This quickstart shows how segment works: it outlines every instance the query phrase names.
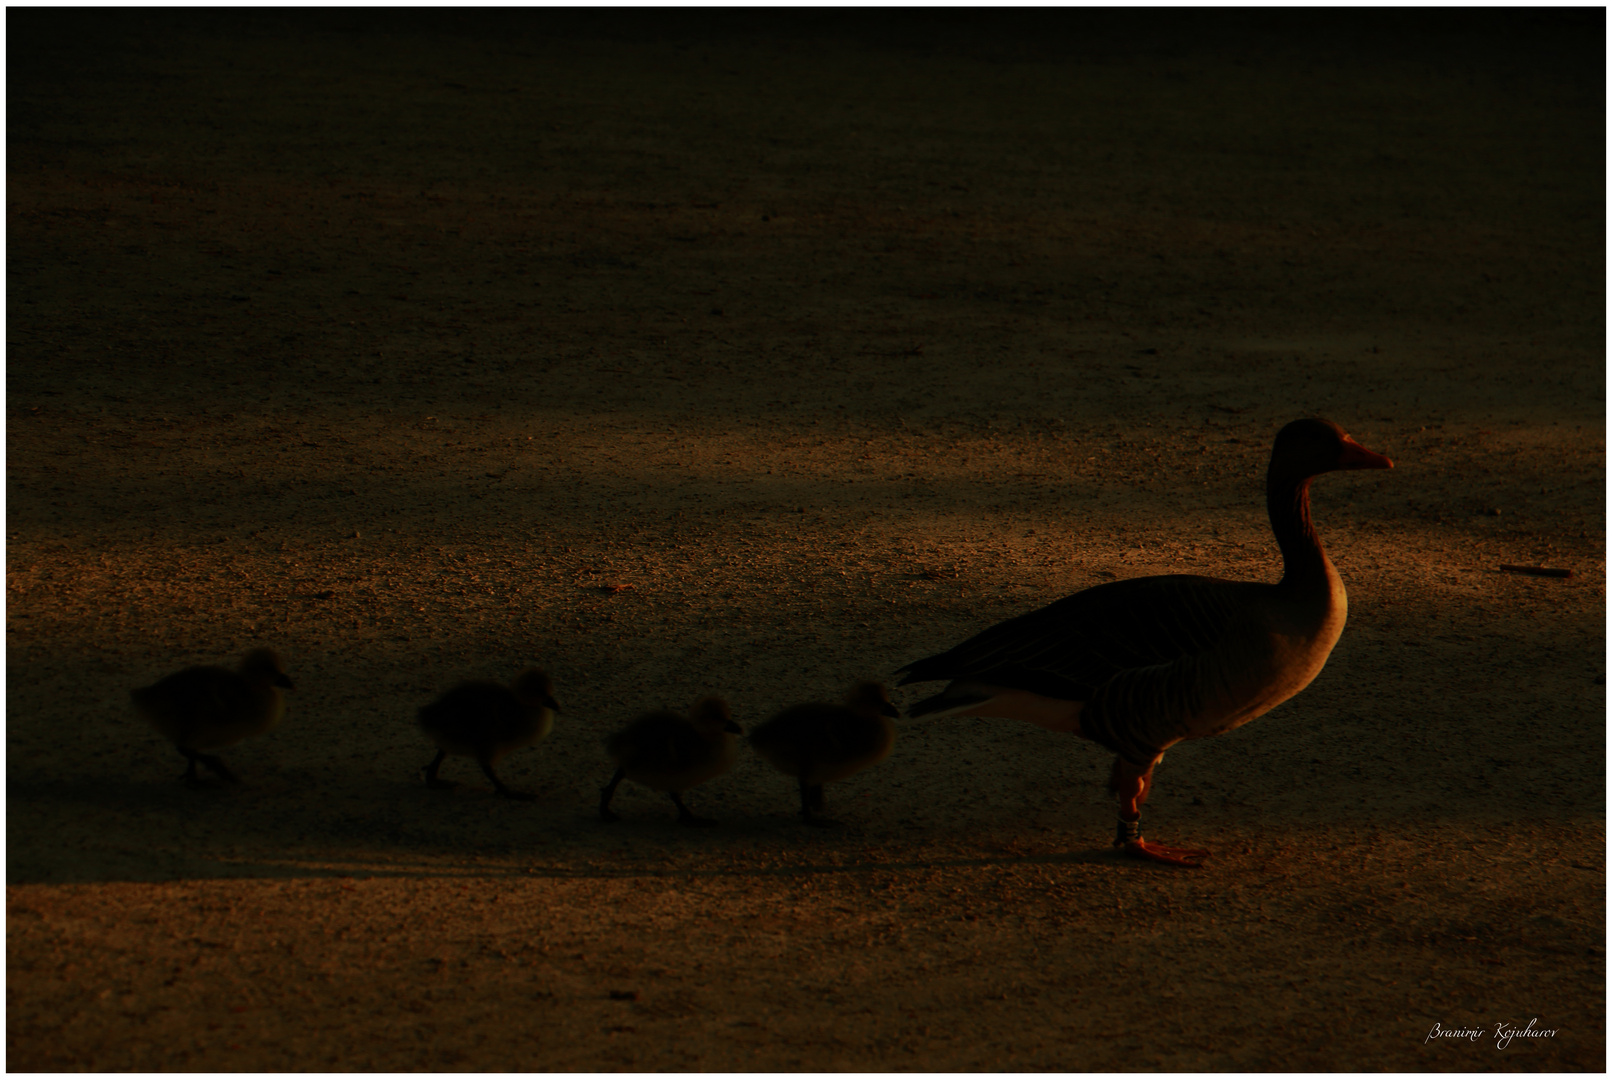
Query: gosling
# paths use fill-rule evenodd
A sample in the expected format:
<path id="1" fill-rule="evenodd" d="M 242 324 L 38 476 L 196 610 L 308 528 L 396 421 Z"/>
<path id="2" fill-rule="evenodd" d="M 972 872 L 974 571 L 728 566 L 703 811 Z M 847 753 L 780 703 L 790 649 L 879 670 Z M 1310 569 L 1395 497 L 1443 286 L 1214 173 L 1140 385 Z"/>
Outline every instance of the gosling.
<path id="1" fill-rule="evenodd" d="M 667 709 L 644 714 L 606 741 L 606 749 L 619 768 L 601 794 L 599 813 L 604 822 L 620 821 L 609 805 L 622 779 L 631 779 L 650 788 L 667 792 L 677 808 L 680 823 L 687 826 L 709 826 L 717 824 L 715 820 L 694 815 L 682 800 L 682 792 L 731 770 L 737 758 L 737 736 L 744 732 L 732 719 L 728 705 L 718 697 L 707 697 L 695 703 L 686 718 Z"/>
<path id="2" fill-rule="evenodd" d="M 552 731 L 554 715 L 561 710 L 553 696 L 552 681 L 543 671 L 533 669 L 521 673 L 510 688 L 490 681 L 465 681 L 417 712 L 420 726 L 439 748 L 436 756 L 424 769 L 426 784 L 434 788 L 452 788 L 455 782 L 440 779 L 438 772 L 448 754 L 473 757 L 501 797 L 520 800 L 534 800 L 535 794 L 516 791 L 505 785 L 495 771 L 496 761 L 513 751 L 545 739 Z"/>
<path id="3" fill-rule="evenodd" d="M 882 684 L 866 680 L 855 685 L 842 704 L 810 703 L 787 708 L 754 729 L 749 740 L 759 754 L 782 772 L 799 780 L 802 819 L 812 826 L 835 826 L 837 822 L 816 816 L 824 807 L 823 784 L 848 777 L 885 760 L 892 747 L 896 730 L 891 720 L 899 715 Z"/>
<path id="4" fill-rule="evenodd" d="M 181 779 L 192 788 L 201 784 L 197 767 L 200 762 L 229 784 L 240 780 L 217 755 L 204 752 L 228 746 L 271 729 L 282 719 L 285 707 L 281 690 L 294 688 L 275 651 L 262 647 L 247 654 L 235 672 L 219 666 L 194 666 L 174 673 L 149 686 L 130 691 L 135 709 L 160 735 L 171 740 L 189 764 Z"/>

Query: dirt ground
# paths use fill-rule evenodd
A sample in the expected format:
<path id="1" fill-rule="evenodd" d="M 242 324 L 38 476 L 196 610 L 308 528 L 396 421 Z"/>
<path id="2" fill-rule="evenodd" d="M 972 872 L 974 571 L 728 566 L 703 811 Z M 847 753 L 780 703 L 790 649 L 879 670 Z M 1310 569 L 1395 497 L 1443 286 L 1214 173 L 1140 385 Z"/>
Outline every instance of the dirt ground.
<path id="1" fill-rule="evenodd" d="M 646 13 L 120 12 L 7 11 L 7 1067 L 14 1070 L 1603 1070 L 1605 1063 L 1604 13 Z M 753 755 L 688 798 L 720 828 L 680 829 L 665 797 L 624 784 L 614 827 L 596 821 L 606 734 L 641 710 L 723 693 L 744 726 L 951 645 L 995 621 L 1110 578 L 1176 571 L 1275 580 L 1261 478 L 1274 431 L 1303 414 L 1328 415 L 1398 467 L 1318 480 L 1314 519 L 1351 593 L 1350 622 L 1327 668 L 1303 695 L 1236 733 L 1171 750 L 1144 818 L 1152 839 L 1213 849 L 1196 873 L 1117 858 L 1101 748 L 999 720 L 907 721 L 887 762 L 827 791 L 839 831 L 800 827 L 792 785 Z M 258 642 L 281 649 L 296 684 L 284 725 L 225 754 L 245 782 L 186 789 L 179 755 L 131 715 L 127 691 L 189 663 L 233 661 Z M 510 676 L 533 662 L 551 671 L 564 712 L 548 742 L 508 758 L 503 776 L 538 800 L 506 802 L 461 758 L 444 769 L 461 787 L 429 792 L 414 710 L 460 678 Z M 1568 580 L 1502 574 L 1502 563 L 1570 567 Z M 1530 1023 L 1548 1035 L 1499 1043 L 1495 1025 Z"/>

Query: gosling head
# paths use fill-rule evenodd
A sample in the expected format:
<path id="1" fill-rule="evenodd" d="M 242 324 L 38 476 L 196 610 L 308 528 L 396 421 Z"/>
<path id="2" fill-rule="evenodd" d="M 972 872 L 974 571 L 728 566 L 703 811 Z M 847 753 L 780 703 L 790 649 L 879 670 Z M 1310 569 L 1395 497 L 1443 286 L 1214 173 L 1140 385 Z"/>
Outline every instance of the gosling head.
<path id="1" fill-rule="evenodd" d="M 742 729 L 732 720 L 730 708 L 722 698 L 712 696 L 704 698 L 696 702 L 691 709 L 689 718 L 694 727 L 704 735 L 711 738 L 717 737 L 724 733 L 743 734 Z"/>
<path id="2" fill-rule="evenodd" d="M 554 698 L 552 682 L 545 672 L 537 669 L 529 669 L 519 674 L 512 687 L 512 691 L 518 700 L 527 706 L 548 708 L 557 714 L 562 710 Z"/>
<path id="3" fill-rule="evenodd" d="M 900 712 L 890 701 L 886 688 L 879 682 L 869 680 L 857 683 L 846 697 L 846 706 L 854 711 L 893 718 L 899 718 Z"/>
<path id="4" fill-rule="evenodd" d="M 251 682 L 289 689 L 295 688 L 293 682 L 285 675 L 282 662 L 274 650 L 267 648 L 258 648 L 247 654 L 239 668 L 240 674 Z"/>

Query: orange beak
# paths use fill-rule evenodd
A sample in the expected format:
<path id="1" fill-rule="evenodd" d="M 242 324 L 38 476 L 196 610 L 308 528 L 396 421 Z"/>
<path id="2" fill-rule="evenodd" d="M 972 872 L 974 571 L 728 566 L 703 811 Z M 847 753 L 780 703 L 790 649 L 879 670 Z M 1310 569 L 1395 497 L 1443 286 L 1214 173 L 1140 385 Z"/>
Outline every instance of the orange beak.
<path id="1" fill-rule="evenodd" d="M 1394 468 L 1393 462 L 1387 457 L 1366 449 L 1348 436 L 1343 437 L 1343 450 L 1338 460 L 1337 469 L 1363 469 Z"/>

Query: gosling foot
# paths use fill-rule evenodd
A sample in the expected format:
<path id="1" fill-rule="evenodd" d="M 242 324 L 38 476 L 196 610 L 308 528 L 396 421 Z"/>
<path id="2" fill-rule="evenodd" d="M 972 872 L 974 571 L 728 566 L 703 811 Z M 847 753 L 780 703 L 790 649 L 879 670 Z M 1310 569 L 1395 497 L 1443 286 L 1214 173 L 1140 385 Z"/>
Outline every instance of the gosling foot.
<path id="1" fill-rule="evenodd" d="M 491 753 L 484 753 L 478 756 L 478 762 L 484 774 L 493 785 L 497 794 L 503 798 L 520 801 L 532 801 L 536 799 L 536 794 L 514 790 L 505 785 L 494 769 Z"/>
<path id="2" fill-rule="evenodd" d="M 436 789 L 450 789 L 457 786 L 456 782 L 441 779 L 438 774 L 439 770 L 447 755 L 445 751 L 440 751 L 432 761 L 422 769 L 422 774 L 428 787 Z"/>
<path id="3" fill-rule="evenodd" d="M 720 824 L 717 820 L 696 815 L 691 812 L 681 798 L 679 793 L 669 793 L 679 812 L 679 823 L 686 826 L 695 827 L 711 827 Z"/>
<path id="4" fill-rule="evenodd" d="M 198 759 L 214 773 L 227 783 L 232 784 L 240 784 L 240 779 L 224 762 L 221 758 L 213 755 L 198 754 Z"/>
<path id="5" fill-rule="evenodd" d="M 226 783 L 235 784 L 240 783 L 239 779 L 219 757 L 181 749 L 190 762 L 181 778 L 187 785 L 194 788 L 205 786 L 205 782 L 201 778 L 198 771 L 198 764 L 204 765 Z"/>

